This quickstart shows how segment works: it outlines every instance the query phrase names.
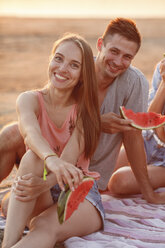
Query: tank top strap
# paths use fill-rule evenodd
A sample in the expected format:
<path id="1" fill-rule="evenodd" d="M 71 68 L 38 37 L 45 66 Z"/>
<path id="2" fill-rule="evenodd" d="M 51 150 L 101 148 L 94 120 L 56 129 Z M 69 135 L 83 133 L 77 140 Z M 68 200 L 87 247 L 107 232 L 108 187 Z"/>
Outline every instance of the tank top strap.
<path id="1" fill-rule="evenodd" d="M 44 106 L 44 102 L 42 94 L 40 91 L 37 91 L 37 95 L 39 104 L 42 109 Z"/>
<path id="2" fill-rule="evenodd" d="M 37 94 L 39 106 L 39 114 L 40 116 L 43 111 L 46 112 L 45 105 L 44 106 L 44 101 L 42 93 L 39 91 L 37 91 Z"/>

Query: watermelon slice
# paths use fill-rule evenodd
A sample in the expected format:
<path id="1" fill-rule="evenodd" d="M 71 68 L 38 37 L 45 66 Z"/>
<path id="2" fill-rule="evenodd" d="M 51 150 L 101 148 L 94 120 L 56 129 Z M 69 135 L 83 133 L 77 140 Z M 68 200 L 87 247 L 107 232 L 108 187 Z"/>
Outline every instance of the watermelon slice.
<path id="1" fill-rule="evenodd" d="M 65 191 L 62 191 L 58 199 L 57 208 L 58 217 L 60 224 L 67 220 L 78 207 L 81 202 L 83 202 L 88 193 L 92 187 L 94 183 L 94 179 L 90 177 L 86 177 L 86 175 L 83 179 L 82 183 L 73 191 L 70 190 L 68 184 L 65 187 Z"/>
<path id="2" fill-rule="evenodd" d="M 131 123 L 132 126 L 138 129 L 152 129 L 157 128 L 165 124 L 165 115 L 157 114 L 159 113 L 149 112 L 146 113 L 142 112 L 138 112 L 136 113 L 131 110 L 132 109 L 127 109 L 123 106 L 120 107 L 121 116 L 125 119 L 129 119 L 133 121 L 133 123 Z"/>

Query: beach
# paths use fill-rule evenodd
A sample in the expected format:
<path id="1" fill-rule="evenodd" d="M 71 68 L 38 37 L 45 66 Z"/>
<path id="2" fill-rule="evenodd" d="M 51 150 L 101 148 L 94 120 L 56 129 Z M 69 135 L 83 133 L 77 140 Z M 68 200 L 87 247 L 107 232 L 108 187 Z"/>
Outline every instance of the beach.
<path id="1" fill-rule="evenodd" d="M 23 91 L 42 87 L 47 80 L 47 70 L 49 61 L 49 57 L 54 41 L 65 32 L 75 32 L 85 37 L 92 47 L 94 55 L 97 55 L 96 42 L 98 37 L 101 36 L 103 31 L 109 22 L 109 19 L 75 19 L 53 18 L 26 18 L 4 17 L 0 17 L 0 95 L 0 129 L 9 122 L 16 121 L 17 117 L 15 107 L 16 97 Z M 140 50 L 134 60 L 133 65 L 139 68 L 146 76 L 150 84 L 155 65 L 162 58 L 165 51 L 165 47 L 164 43 L 165 39 L 165 19 L 135 19 L 138 28 L 142 35 L 142 45 Z M 14 171 L 0 186 L 0 192 L 10 186 L 15 173 Z M 3 232 L 0 232 L 0 239 L 2 238 Z"/>
<path id="2" fill-rule="evenodd" d="M 17 120 L 15 109 L 15 102 L 17 97 L 20 92 L 31 89 L 41 87 L 44 85 L 47 79 L 47 70 L 49 61 L 49 57 L 54 41 L 65 32 L 76 32 L 85 37 L 92 47 L 94 55 L 97 55 L 96 42 L 98 37 L 101 36 L 103 31 L 109 22 L 109 19 L 70 19 L 26 18 L 14 18 L 0 17 L 0 69 L 0 90 L 1 94 L 0 101 L 0 127 L 9 122 Z M 133 65 L 137 66 L 145 75 L 150 83 L 155 64 L 162 58 L 165 51 L 164 45 L 165 35 L 165 31 L 164 27 L 165 23 L 165 19 L 135 19 L 138 27 L 142 35 L 142 45 L 140 50 L 133 61 Z"/>

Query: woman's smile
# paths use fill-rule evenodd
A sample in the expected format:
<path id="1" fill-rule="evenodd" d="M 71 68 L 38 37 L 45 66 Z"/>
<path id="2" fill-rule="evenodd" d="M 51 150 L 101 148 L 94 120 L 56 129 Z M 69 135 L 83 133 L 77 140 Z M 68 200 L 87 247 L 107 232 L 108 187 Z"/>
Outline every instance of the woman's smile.
<path id="1" fill-rule="evenodd" d="M 58 73 L 54 73 L 55 78 L 59 81 L 62 82 L 64 82 L 69 79 L 68 77 L 61 75 Z"/>

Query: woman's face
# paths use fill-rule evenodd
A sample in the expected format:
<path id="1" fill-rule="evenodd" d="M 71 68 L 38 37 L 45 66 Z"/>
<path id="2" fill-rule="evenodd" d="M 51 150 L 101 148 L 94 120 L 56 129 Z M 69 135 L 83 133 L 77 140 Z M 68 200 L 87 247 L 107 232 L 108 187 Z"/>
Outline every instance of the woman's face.
<path id="1" fill-rule="evenodd" d="M 50 62 L 49 67 L 49 79 L 51 83 L 52 84 L 53 84 L 55 88 L 62 89 L 64 90 L 74 88 L 75 86 L 78 82 L 80 77 L 82 65 L 82 54 L 80 49 L 74 42 L 70 41 L 64 41 L 58 46 L 52 59 Z"/>

